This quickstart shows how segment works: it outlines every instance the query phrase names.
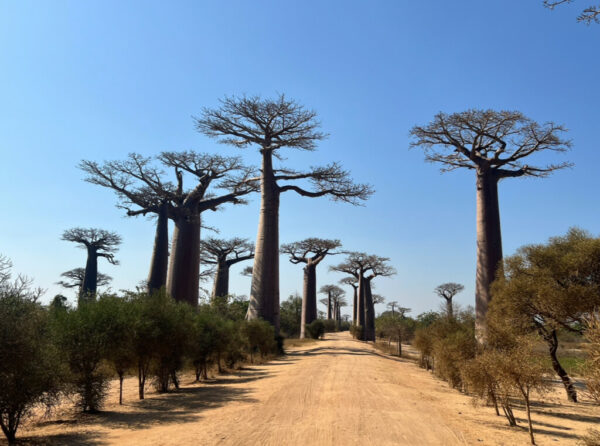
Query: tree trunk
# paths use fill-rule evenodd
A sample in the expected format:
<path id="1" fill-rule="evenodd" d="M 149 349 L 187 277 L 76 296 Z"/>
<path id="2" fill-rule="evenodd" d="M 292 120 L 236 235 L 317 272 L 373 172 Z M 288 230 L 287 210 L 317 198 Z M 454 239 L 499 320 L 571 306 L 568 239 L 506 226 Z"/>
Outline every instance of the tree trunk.
<path id="1" fill-rule="evenodd" d="M 227 296 L 229 293 L 229 270 L 230 266 L 225 259 L 220 259 L 217 265 L 217 270 L 215 276 L 212 296 L 213 298 Z"/>
<path id="2" fill-rule="evenodd" d="M 357 320 L 358 326 L 362 327 L 361 333 L 360 340 L 364 340 L 365 326 L 365 283 L 366 281 L 363 276 L 361 271 L 359 278 L 358 294 L 357 299 L 358 303 L 357 308 Z"/>
<path id="3" fill-rule="evenodd" d="M 491 299 L 490 287 L 496 276 L 497 269 L 500 265 L 502 260 L 502 247 L 498 192 L 498 177 L 492 172 L 488 171 L 484 172 L 478 171 L 477 176 L 477 261 L 476 284 L 476 337 L 480 344 L 484 342 L 486 335 L 486 324 L 485 320 L 489 303 Z"/>
<path id="4" fill-rule="evenodd" d="M 138 363 L 138 387 L 139 399 L 142 400 L 144 399 L 144 389 L 145 385 L 146 375 L 144 368 L 144 364 Z"/>
<path id="5" fill-rule="evenodd" d="M 84 277 L 83 282 L 81 288 L 81 293 L 80 298 L 93 300 L 95 296 L 97 288 L 98 262 L 98 256 L 95 248 L 88 247 L 87 259 Z"/>
<path id="6" fill-rule="evenodd" d="M 158 214 L 153 252 L 148 280 L 148 292 L 151 294 L 166 286 L 168 266 L 168 217 L 166 204 L 162 204 Z"/>
<path id="7" fill-rule="evenodd" d="M 367 279 L 364 279 L 364 287 L 365 291 L 364 302 L 365 300 L 364 307 L 365 318 L 364 341 L 375 341 L 375 316 L 374 305 L 372 297 L 371 286 L 371 281 Z"/>
<path id="8" fill-rule="evenodd" d="M 453 318 L 453 307 L 452 298 L 448 299 L 446 299 L 446 309 L 448 317 L 451 319 Z"/>
<path id="9" fill-rule="evenodd" d="M 327 320 L 333 319 L 332 318 L 332 305 L 331 298 L 331 294 L 328 290 L 327 305 Z"/>
<path id="10" fill-rule="evenodd" d="M 175 228 L 173 234 L 172 246 L 168 277 L 167 282 L 167 292 L 176 300 L 182 302 L 186 302 L 194 306 L 198 306 L 199 288 L 200 246 L 200 217 L 197 211 L 190 210 L 187 216 L 181 216 L 175 220 Z"/>
<path id="11" fill-rule="evenodd" d="M 357 323 L 357 303 L 358 287 L 353 287 L 353 317 L 352 321 L 353 325 L 356 325 Z"/>
<path id="12" fill-rule="evenodd" d="M 551 333 L 544 335 L 544 338 L 548 344 L 549 348 L 549 353 L 551 358 L 552 366 L 554 370 L 560 378 L 567 393 L 568 400 L 577 403 L 577 393 L 569 376 L 560 363 L 557 357 L 558 342 L 556 330 L 552 330 Z"/>
<path id="13" fill-rule="evenodd" d="M 304 283 L 301 318 L 300 337 L 302 339 L 306 338 L 305 325 L 309 324 L 317 319 L 317 302 L 316 265 L 314 265 L 309 262 L 304 268 Z"/>
<path id="14" fill-rule="evenodd" d="M 525 391 L 522 391 L 524 399 L 525 399 L 526 407 L 526 411 L 528 422 L 528 426 L 530 437 L 531 444 L 533 445 L 537 444 L 535 442 L 532 423 L 531 416 L 530 401 L 529 394 L 529 390 Z"/>
<path id="15" fill-rule="evenodd" d="M 249 306 L 247 316 L 249 320 L 261 318 L 274 325 L 277 335 L 279 331 L 279 232 L 278 227 L 279 197 L 280 193 L 274 176 L 272 164 L 272 152 L 269 150 L 261 149 L 262 157 L 261 184 L 261 204 L 257 238 L 256 243 Z"/>
<path id="16" fill-rule="evenodd" d="M 123 388 L 124 372 L 120 371 L 118 374 L 119 378 L 119 405 L 122 405 L 123 403 Z"/>

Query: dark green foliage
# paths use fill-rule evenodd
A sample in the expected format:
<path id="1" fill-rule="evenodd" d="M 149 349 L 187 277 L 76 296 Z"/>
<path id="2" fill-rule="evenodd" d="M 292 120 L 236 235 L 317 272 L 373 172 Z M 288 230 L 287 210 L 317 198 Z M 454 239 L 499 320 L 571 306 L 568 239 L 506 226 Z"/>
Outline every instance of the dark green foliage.
<path id="1" fill-rule="evenodd" d="M 315 339 L 319 339 L 324 335 L 325 331 L 325 325 L 324 321 L 320 319 L 317 319 L 311 323 L 306 325 L 305 330 L 306 328 L 306 333 L 309 338 Z"/>
<path id="2" fill-rule="evenodd" d="M 356 339 L 362 339 L 363 331 L 363 327 L 360 325 L 350 325 L 350 327 L 349 329 L 352 336 Z"/>
<path id="3" fill-rule="evenodd" d="M 397 352 L 398 356 L 402 356 L 402 342 L 409 342 L 414 336 L 416 321 L 409 317 L 403 316 L 399 313 L 385 312 L 375 320 L 376 334 L 377 337 L 387 339 L 388 343 L 392 341 L 397 342 L 398 346 Z"/>
<path id="4" fill-rule="evenodd" d="M 324 321 L 323 319 L 324 328 L 325 332 L 334 332 L 338 331 L 337 323 L 338 322 L 332 319 L 325 319 Z"/>
<path id="5" fill-rule="evenodd" d="M 49 407 L 56 403 L 62 380 L 62 370 L 58 354 L 51 341 L 48 312 L 36 302 L 36 295 L 30 291 L 27 282 L 18 281 L 13 284 L 5 282 L 0 284 L 0 427 L 10 443 L 14 442 L 16 433 L 21 422 L 36 404 L 43 404 Z"/>
<path id="6" fill-rule="evenodd" d="M 217 326 L 222 322 L 220 316 L 208 306 L 203 306 L 198 308 L 193 321 L 192 329 L 190 333 L 190 340 L 189 344 L 188 355 L 195 369 L 196 381 L 208 378 L 208 367 L 214 360 L 214 356 L 218 343 L 217 335 L 218 333 Z"/>
<path id="7" fill-rule="evenodd" d="M 302 301 L 302 297 L 296 295 L 292 295 L 286 300 L 280 303 L 280 332 L 288 338 L 295 338 L 300 336 Z"/>
<path id="8" fill-rule="evenodd" d="M 257 320 L 245 321 L 241 328 L 241 333 L 247 344 L 248 350 L 250 354 L 251 360 L 253 363 L 253 354 L 258 351 L 263 359 L 266 355 L 277 352 L 277 343 L 275 339 L 275 333 L 272 325 L 265 321 L 256 319 Z"/>
<path id="9" fill-rule="evenodd" d="M 107 357 L 111 343 L 111 334 L 115 320 L 111 305 L 108 300 L 102 298 L 97 301 L 90 300 L 81 302 L 76 310 L 53 311 L 55 333 L 57 344 L 64 356 L 70 370 L 70 383 L 78 396 L 78 406 L 85 412 L 94 412 L 100 409 L 105 398 L 108 385 L 109 376 L 101 366 L 102 360 Z"/>
<path id="10" fill-rule="evenodd" d="M 214 312 L 227 319 L 235 321 L 240 321 L 244 320 L 248 309 L 249 301 L 245 296 L 228 295 L 228 296 L 213 297 L 210 302 L 210 306 Z"/>

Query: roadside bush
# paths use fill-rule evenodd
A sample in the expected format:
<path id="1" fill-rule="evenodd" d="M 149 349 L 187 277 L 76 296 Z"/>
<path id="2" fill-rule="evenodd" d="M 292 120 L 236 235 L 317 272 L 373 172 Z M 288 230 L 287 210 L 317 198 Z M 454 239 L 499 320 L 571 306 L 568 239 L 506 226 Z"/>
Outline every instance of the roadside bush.
<path id="1" fill-rule="evenodd" d="M 57 402 L 61 387 L 63 371 L 56 348 L 51 342 L 48 313 L 36 301 L 37 295 L 30 290 L 28 282 L 18 279 L 16 283 L 0 283 L 0 426 L 9 443 L 14 443 L 19 425 L 30 414 L 33 407 L 40 404 L 49 408 Z"/>
<path id="2" fill-rule="evenodd" d="M 350 328 L 350 332 L 354 339 L 362 339 L 363 331 L 363 327 L 360 325 L 351 325 Z"/>
<path id="3" fill-rule="evenodd" d="M 251 362 L 253 362 L 253 354 L 258 351 L 263 359 L 268 354 L 276 353 L 277 349 L 277 344 L 275 338 L 275 334 L 273 326 L 268 322 L 261 320 L 252 320 L 250 321 L 245 321 L 241 327 L 242 335 L 248 348 L 250 354 Z"/>
<path id="4" fill-rule="evenodd" d="M 336 321 L 332 319 L 326 319 L 322 321 L 324 326 L 324 331 L 327 332 L 334 332 L 338 331 L 338 326 Z"/>
<path id="5" fill-rule="evenodd" d="M 199 308 L 194 317 L 190 338 L 189 348 L 187 353 L 195 369 L 195 375 L 196 381 L 208 378 L 208 366 L 213 360 L 213 355 L 217 347 L 217 331 L 215 318 L 218 317 L 209 306 L 204 306 Z"/>
<path id="6" fill-rule="evenodd" d="M 305 325 L 306 334 L 309 338 L 313 339 L 317 339 L 322 338 L 325 332 L 325 325 L 323 320 L 317 319 L 310 323 Z"/>
<path id="7" fill-rule="evenodd" d="M 587 433 L 587 434 L 582 437 L 578 443 L 579 446 L 600 446 L 600 431 L 595 429 L 590 429 Z"/>
<path id="8" fill-rule="evenodd" d="M 589 342 L 586 347 L 588 351 L 588 358 L 585 363 L 584 368 L 584 374 L 586 381 L 586 386 L 591 397 L 598 403 L 600 403 L 600 315 L 596 313 L 587 318 L 585 336 Z"/>
<path id="9" fill-rule="evenodd" d="M 95 412 L 100 409 L 106 396 L 108 386 L 109 376 L 102 366 L 102 362 L 107 356 L 111 342 L 110 338 L 114 319 L 111 306 L 106 304 L 106 300 L 100 299 L 96 301 L 92 300 L 81 301 L 77 309 L 53 312 L 55 334 L 58 347 L 64 355 L 70 371 L 69 382 L 78 397 L 77 405 L 83 412 Z"/>

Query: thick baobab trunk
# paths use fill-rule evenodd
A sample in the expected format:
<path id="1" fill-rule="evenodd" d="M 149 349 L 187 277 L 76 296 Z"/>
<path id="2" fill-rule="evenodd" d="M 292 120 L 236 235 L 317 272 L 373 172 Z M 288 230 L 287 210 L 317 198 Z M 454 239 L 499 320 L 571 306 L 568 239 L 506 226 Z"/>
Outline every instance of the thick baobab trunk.
<path id="1" fill-rule="evenodd" d="M 548 344 L 552 365 L 553 368 L 561 380 L 566 391 L 568 400 L 572 402 L 577 402 L 577 393 L 573 384 L 569 376 L 560 363 L 557 357 L 558 342 L 556 330 L 551 330 L 553 332 L 542 335 Z"/>
<path id="2" fill-rule="evenodd" d="M 498 192 L 498 177 L 492 172 L 478 172 L 477 177 L 477 261 L 476 284 L 476 337 L 480 343 L 484 341 L 486 334 L 486 324 L 485 320 L 489 303 L 491 299 L 490 287 L 496 276 L 496 272 L 502 261 L 502 248 Z"/>
<path id="3" fill-rule="evenodd" d="M 91 247 L 88 247 L 88 252 L 85 271 L 83 282 L 82 282 L 80 298 L 89 299 L 93 299 L 97 289 L 98 263 L 98 256 L 95 248 Z"/>
<path id="4" fill-rule="evenodd" d="M 332 319 L 332 305 L 331 296 L 331 292 L 328 292 L 328 296 L 327 315 L 327 320 L 328 320 Z"/>
<path id="5" fill-rule="evenodd" d="M 352 321 L 353 325 L 356 325 L 357 323 L 357 301 L 358 289 L 357 287 L 353 287 L 353 316 Z"/>
<path id="6" fill-rule="evenodd" d="M 308 263 L 304 268 L 304 284 L 302 306 L 301 317 L 300 338 L 305 339 L 305 325 L 314 321 L 317 317 L 317 312 L 316 265 Z"/>
<path id="7" fill-rule="evenodd" d="M 364 310 L 365 316 L 364 333 L 363 340 L 368 341 L 375 341 L 375 319 L 373 299 L 372 300 L 371 284 L 370 280 L 364 278 L 364 287 L 365 291 L 364 300 Z"/>
<path id="8" fill-rule="evenodd" d="M 448 317 L 451 319 L 453 318 L 453 307 L 452 298 L 448 299 L 446 299 L 446 309 Z"/>
<path id="9" fill-rule="evenodd" d="M 261 204 L 257 238 L 256 243 L 249 306 L 247 316 L 249 320 L 261 318 L 274 325 L 277 334 L 279 330 L 279 233 L 278 226 L 279 198 L 280 192 L 275 180 L 272 165 L 272 151 L 262 149 L 261 196 Z"/>
<path id="10" fill-rule="evenodd" d="M 166 204 L 163 204 L 158 213 L 154 246 L 148 280 L 148 292 L 152 293 L 166 286 L 168 267 L 168 218 Z"/>
<path id="11" fill-rule="evenodd" d="M 362 335 L 360 339 L 362 340 L 364 339 L 365 321 L 365 284 L 366 280 L 363 278 L 362 273 L 359 277 L 358 291 L 357 302 L 358 302 L 356 315 L 357 321 L 358 326 L 362 327 Z"/>
<path id="12" fill-rule="evenodd" d="M 227 296 L 229 293 L 229 272 L 230 266 L 224 258 L 217 263 L 217 268 L 214 281 L 213 292 L 212 294 L 213 298 Z"/>
<path id="13" fill-rule="evenodd" d="M 192 212 L 186 216 L 182 216 L 175 221 L 175 228 L 173 234 L 172 246 L 167 283 L 167 291 L 175 300 L 188 303 L 197 307 L 199 294 L 200 239 L 200 215 L 196 212 Z"/>

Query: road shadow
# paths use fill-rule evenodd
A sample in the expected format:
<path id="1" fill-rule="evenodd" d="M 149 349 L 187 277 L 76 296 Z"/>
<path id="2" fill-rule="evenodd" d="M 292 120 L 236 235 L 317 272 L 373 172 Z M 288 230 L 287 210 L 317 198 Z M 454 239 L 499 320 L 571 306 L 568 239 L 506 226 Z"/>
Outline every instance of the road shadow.
<path id="1" fill-rule="evenodd" d="M 28 446 L 98 446 L 102 444 L 102 436 L 96 432 L 86 432 L 82 433 L 69 433 L 49 435 L 42 437 L 29 437 L 25 436 L 21 438 L 18 437 L 15 445 Z M 0 440 L 0 444 L 3 445 L 8 444 L 5 440 Z"/>

